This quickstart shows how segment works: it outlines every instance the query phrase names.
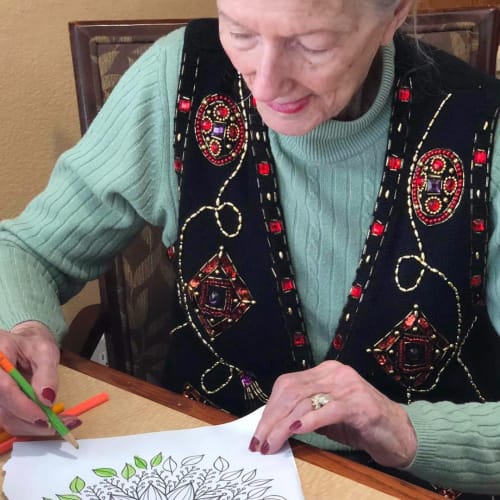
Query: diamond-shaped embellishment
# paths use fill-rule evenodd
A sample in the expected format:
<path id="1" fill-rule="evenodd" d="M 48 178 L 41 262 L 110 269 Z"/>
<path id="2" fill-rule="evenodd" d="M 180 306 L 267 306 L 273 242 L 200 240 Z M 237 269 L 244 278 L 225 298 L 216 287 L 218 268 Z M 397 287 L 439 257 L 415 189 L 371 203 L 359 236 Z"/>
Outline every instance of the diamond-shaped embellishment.
<path id="1" fill-rule="evenodd" d="M 443 364 L 447 353 L 451 347 L 450 343 L 438 332 L 419 309 L 415 308 L 411 311 L 391 330 L 370 349 L 378 365 L 395 380 L 406 387 L 414 388 L 422 386 L 426 381 L 434 378 Z"/>
<path id="2" fill-rule="evenodd" d="M 225 251 L 221 251 L 213 256 L 189 282 L 188 291 L 191 298 L 196 304 L 196 313 L 200 321 L 209 335 L 215 337 L 238 321 L 254 303 L 250 291 L 238 272 L 229 256 Z"/>

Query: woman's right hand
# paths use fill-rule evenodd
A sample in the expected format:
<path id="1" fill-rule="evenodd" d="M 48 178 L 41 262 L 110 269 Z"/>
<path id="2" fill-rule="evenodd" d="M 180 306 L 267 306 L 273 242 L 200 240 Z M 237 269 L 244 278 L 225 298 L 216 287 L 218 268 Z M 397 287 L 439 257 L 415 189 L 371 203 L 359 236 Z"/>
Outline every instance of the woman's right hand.
<path id="1" fill-rule="evenodd" d="M 10 332 L 0 329 L 0 349 L 30 382 L 39 400 L 47 406 L 52 406 L 56 398 L 58 383 L 57 367 L 60 359 L 60 352 L 53 335 L 45 325 L 36 321 L 28 321 L 16 325 Z M 54 430 L 49 427 L 47 418 L 44 412 L 20 390 L 15 381 L 4 371 L 0 369 L 0 426 L 9 433 L 16 436 L 30 435 L 35 436 L 49 436 L 54 434 Z M 67 416 L 62 418 L 63 422 L 69 427 L 74 428 L 81 422 L 74 417 Z"/>

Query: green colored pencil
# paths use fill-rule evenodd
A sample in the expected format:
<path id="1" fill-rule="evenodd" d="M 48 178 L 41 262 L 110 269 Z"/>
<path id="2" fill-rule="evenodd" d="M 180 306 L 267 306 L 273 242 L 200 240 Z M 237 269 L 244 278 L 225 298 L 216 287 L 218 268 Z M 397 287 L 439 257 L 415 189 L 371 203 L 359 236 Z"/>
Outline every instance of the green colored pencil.
<path id="1" fill-rule="evenodd" d="M 48 418 L 50 424 L 62 438 L 71 444 L 77 449 L 79 448 L 78 443 L 70 431 L 53 411 L 50 407 L 45 405 L 39 401 L 31 385 L 15 367 L 2 351 L 0 351 L 0 366 L 4 371 L 10 375 L 24 393 L 42 409 Z"/>

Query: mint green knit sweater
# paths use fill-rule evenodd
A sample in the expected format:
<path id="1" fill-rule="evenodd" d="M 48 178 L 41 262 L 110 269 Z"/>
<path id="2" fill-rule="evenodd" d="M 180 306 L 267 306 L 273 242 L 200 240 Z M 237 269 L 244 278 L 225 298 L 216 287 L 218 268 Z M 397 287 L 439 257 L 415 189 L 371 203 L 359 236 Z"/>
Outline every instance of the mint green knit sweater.
<path id="1" fill-rule="evenodd" d="M 111 257 L 128 242 L 146 221 L 163 228 L 163 240 L 167 246 L 176 240 L 178 208 L 177 182 L 172 165 L 172 131 L 183 34 L 182 29 L 161 40 L 141 58 L 123 78 L 86 134 L 78 144 L 60 157 L 46 190 L 34 200 L 18 218 L 3 223 L 0 227 L 0 327 L 7 329 L 20 322 L 32 319 L 45 323 L 60 338 L 66 329 L 59 305 L 73 295 L 85 281 L 93 279 L 103 272 Z M 289 137 L 270 132 L 271 145 L 278 168 L 278 178 L 297 284 L 315 357 L 318 363 L 326 351 L 348 293 L 370 221 L 383 169 L 390 112 L 390 96 L 394 73 L 394 48 L 384 48 L 384 77 L 375 103 L 365 115 L 352 122 L 329 121 L 303 137 Z M 500 403 L 455 405 L 447 402 L 435 404 L 417 402 L 406 407 L 418 435 L 418 453 L 409 471 L 429 481 L 467 491 L 500 493 Z M 493 219 L 496 229 L 490 241 L 488 305 L 496 330 L 500 330 L 500 152 L 496 151 L 492 177 Z M 313 434 L 304 438 L 326 448 L 339 449 L 337 443 Z"/>

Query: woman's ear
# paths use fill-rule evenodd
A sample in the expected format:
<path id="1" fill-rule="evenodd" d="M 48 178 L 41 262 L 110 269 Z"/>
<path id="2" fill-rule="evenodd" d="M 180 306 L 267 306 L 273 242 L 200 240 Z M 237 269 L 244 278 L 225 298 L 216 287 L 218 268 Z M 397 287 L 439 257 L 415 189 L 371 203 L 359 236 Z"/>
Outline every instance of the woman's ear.
<path id="1" fill-rule="evenodd" d="M 409 15 L 412 10 L 415 4 L 415 0 L 399 0 L 395 6 L 392 11 L 391 17 L 387 25 L 382 38 L 382 45 L 386 45 L 391 42 L 397 29 L 401 26 Z"/>

